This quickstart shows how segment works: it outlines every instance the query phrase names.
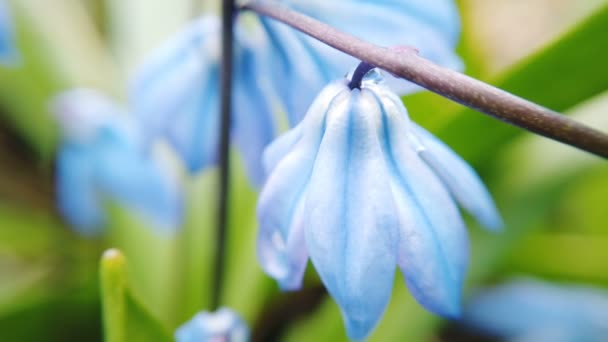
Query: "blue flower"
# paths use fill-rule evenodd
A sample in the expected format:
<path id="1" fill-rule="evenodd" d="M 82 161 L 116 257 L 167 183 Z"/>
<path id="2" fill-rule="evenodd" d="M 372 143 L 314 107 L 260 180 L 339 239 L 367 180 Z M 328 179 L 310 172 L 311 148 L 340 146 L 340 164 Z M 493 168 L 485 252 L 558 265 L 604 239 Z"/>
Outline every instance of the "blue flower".
<path id="1" fill-rule="evenodd" d="M 380 46 L 411 46 L 416 48 L 422 56 L 444 66 L 454 69 L 462 69 L 462 63 L 454 51 L 460 35 L 460 24 L 458 10 L 453 0 L 382 0 L 378 1 L 360 0 L 339 0 L 335 1 L 315 0 L 306 1 L 296 0 L 280 0 L 279 2 L 297 11 L 317 19 L 352 35 Z M 355 65 L 357 60 L 283 24 L 266 17 L 260 19 L 273 46 L 271 53 L 273 69 L 272 78 L 275 89 L 284 103 L 292 125 L 298 124 L 315 97 L 324 86 L 344 74 L 344 66 Z M 393 90 L 402 95 L 420 89 L 413 84 L 387 75 L 387 81 Z"/>
<path id="2" fill-rule="evenodd" d="M 13 29 L 13 25 L 9 11 L 8 6 L 4 0 L 0 0 L 0 64 L 7 65 L 13 65 L 17 60 L 17 51 L 15 45 L 15 39 Z"/>
<path id="3" fill-rule="evenodd" d="M 176 180 L 160 163 L 145 151 L 138 127 L 120 108 L 102 95 L 92 90 L 76 89 L 62 93 L 54 100 L 53 108 L 62 129 L 63 137 L 57 156 L 57 198 L 60 211 L 74 228 L 84 235 L 98 234 L 105 223 L 104 206 L 108 201 L 114 201 L 137 213 L 161 230 L 173 229 L 178 226 L 181 219 L 181 193 Z"/>
<path id="4" fill-rule="evenodd" d="M 176 342 L 212 342 L 216 341 L 237 342 L 244 342 L 249 341 L 249 331 L 246 325 L 238 315 L 232 310 L 225 308 L 221 308 L 214 313 L 202 312 L 197 314 L 188 322 L 178 328 L 175 334 Z"/>
<path id="5" fill-rule="evenodd" d="M 520 341 L 584 342 L 605 341 L 608 334 L 608 292 L 588 287 L 568 285 L 557 285 L 530 279 L 519 279 L 500 286 L 483 291 L 472 298 L 465 308 L 463 321 L 466 325 L 501 338 Z"/>
<path id="6" fill-rule="evenodd" d="M 390 298 L 395 267 L 399 267 L 412 294 L 426 309 L 452 318 L 459 314 L 460 293 L 468 259 L 468 240 L 464 224 L 455 202 L 459 203 L 484 224 L 493 229 L 499 228 L 502 223 L 488 192 L 472 168 L 446 146 L 422 128 L 411 122 L 399 97 L 388 89 L 379 73 L 374 69 L 366 75 L 360 89 L 350 89 L 347 80 L 336 81 L 325 88 L 315 100 L 301 123 L 271 144 L 265 151 L 264 162 L 269 177 L 261 192 L 257 210 L 260 229 L 258 240 L 258 257 L 265 272 L 277 280 L 285 290 L 299 289 L 309 256 L 329 292 L 341 308 L 349 336 L 354 339 L 364 338 L 378 322 Z"/>
<path id="7" fill-rule="evenodd" d="M 232 135 L 242 155 L 250 180 L 259 187 L 264 181 L 264 172 L 261 163 L 262 150 L 274 139 L 278 127 L 273 111 L 279 105 L 285 109 L 292 125 L 299 121 L 315 96 L 329 81 L 341 76 L 345 63 L 354 64 L 354 59 L 271 19 L 257 17 L 254 13 L 243 12 L 236 19 L 235 70 L 232 124 Z M 151 140 L 155 140 L 158 136 L 165 137 L 183 159 L 190 171 L 195 172 L 214 165 L 217 160 L 218 128 L 219 124 L 220 24 L 216 15 L 208 15 L 187 26 L 149 58 L 136 73 L 132 81 L 130 99 L 137 116 L 142 121 Z M 329 24 L 379 45 L 412 45 L 418 48 L 422 55 L 436 62 L 450 67 L 459 68 L 462 64 L 453 52 L 459 33 L 458 13 L 452 0 L 366 1 L 358 0 L 326 1 L 306 1 L 284 0 L 278 2 L 325 21 Z M 409 85 L 403 91 L 413 91 L 413 86 Z"/>

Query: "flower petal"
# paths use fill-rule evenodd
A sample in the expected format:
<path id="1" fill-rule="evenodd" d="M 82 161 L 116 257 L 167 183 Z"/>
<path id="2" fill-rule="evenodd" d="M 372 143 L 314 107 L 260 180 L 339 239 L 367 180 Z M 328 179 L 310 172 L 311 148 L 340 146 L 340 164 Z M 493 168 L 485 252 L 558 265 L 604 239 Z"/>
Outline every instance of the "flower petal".
<path id="1" fill-rule="evenodd" d="M 462 63 L 454 52 L 460 33 L 460 25 L 457 7 L 452 0 L 376 1 L 365 0 L 353 1 L 347 0 L 335 1 L 311 0 L 307 1 L 293 0 L 284 0 L 283 3 L 300 12 L 311 16 L 340 30 L 377 45 L 388 47 L 403 45 L 416 47 L 421 55 L 443 66 L 457 70 L 462 69 Z M 355 66 L 358 61 L 311 38 L 297 33 L 304 40 L 309 42 L 310 50 L 327 65 L 325 71 L 331 80 L 344 74 L 344 66 Z M 404 94 L 421 89 L 408 82 L 388 76 L 387 81 L 393 90 L 400 94 Z M 289 46 L 290 42 L 284 41 L 284 45 Z"/>
<path id="2" fill-rule="evenodd" d="M 9 6 L 7 5 L 5 0 L 1 0 L 0 3 L 0 63 L 4 65 L 13 65 L 17 63 L 19 59 L 18 53 L 15 44 L 14 28 L 9 10 Z"/>
<path id="3" fill-rule="evenodd" d="M 460 309 L 460 294 L 468 260 L 468 239 L 465 226 L 455 204 L 441 182 L 417 155 L 408 138 L 408 128 L 407 113 L 399 98 L 381 86 L 369 86 L 381 101 L 385 120 L 386 142 L 391 161 L 394 180 L 393 189 L 401 223 L 401 243 L 398 263 L 404 275 L 409 288 L 416 299 L 429 310 L 448 317 L 458 316 Z"/>
<path id="4" fill-rule="evenodd" d="M 176 341 L 181 342 L 222 341 L 239 342 L 244 342 L 249 341 L 249 329 L 241 318 L 233 311 L 227 308 L 222 308 L 212 313 L 204 311 L 197 314 L 189 321 L 178 328 L 175 333 L 175 337 Z"/>
<path id="5" fill-rule="evenodd" d="M 291 223 L 290 233 L 286 243 L 282 237 L 280 232 L 270 226 L 261 226 L 258 236 L 257 247 L 257 251 L 258 259 L 264 271 L 278 282 L 281 290 L 296 290 L 300 289 L 308 259 L 308 254 L 305 243 L 303 223 L 304 207 L 304 201 L 300 201 L 295 210 L 294 216 Z"/>
<path id="6" fill-rule="evenodd" d="M 128 140 L 109 129 L 101 130 L 99 139 L 96 143 L 99 147 L 96 152 L 94 168 L 95 185 L 98 187 L 98 191 L 141 215 L 161 231 L 170 231 L 178 228 L 181 222 L 182 211 L 181 194 L 177 181 L 169 172 L 161 167 L 155 160 L 144 154 L 138 148 L 131 145 Z"/>
<path id="7" fill-rule="evenodd" d="M 302 136 L 302 125 L 298 125 L 281 135 L 268 145 L 263 154 L 263 166 L 266 173 L 268 176 L 273 171 L 278 164 L 296 144 Z"/>
<path id="8" fill-rule="evenodd" d="M 469 165 L 446 145 L 423 128 L 415 124 L 410 125 L 414 133 L 418 136 L 423 147 L 418 152 L 422 158 L 435 172 L 442 180 L 449 189 L 453 197 L 480 222 L 484 226 L 491 229 L 499 229 L 502 225 L 502 221 L 491 196 L 479 177 L 470 165 Z"/>
<path id="9" fill-rule="evenodd" d="M 271 109 L 268 100 L 268 95 L 258 86 L 258 79 L 267 76 L 263 74 L 258 74 L 260 63 L 254 49 L 242 46 L 235 59 L 235 80 L 233 98 L 233 121 L 232 125 L 233 137 L 237 144 L 246 166 L 246 170 L 250 179 L 254 185 L 261 186 L 264 182 L 266 176 L 262 164 L 262 155 L 265 147 L 271 142 L 275 135 L 275 127 Z"/>
<path id="10" fill-rule="evenodd" d="M 550 284 L 530 279 L 520 279 L 483 291 L 471 299 L 466 308 L 464 319 L 465 324 L 495 335 L 509 339 L 520 338 L 524 341 L 533 341 L 524 337 L 533 338 L 537 333 L 539 338 L 544 335 L 543 329 L 552 330 L 560 337 L 550 341 L 603 341 L 608 331 L 605 318 L 608 314 L 608 295 L 605 291 L 591 287 L 579 286 Z"/>
<path id="11" fill-rule="evenodd" d="M 299 123 L 306 113 L 309 106 L 325 85 L 335 78 L 323 72 L 325 68 L 324 62 L 318 58 L 310 48 L 308 44 L 304 44 L 299 33 L 286 25 L 267 18 L 261 18 L 262 23 L 266 29 L 272 48 L 268 63 L 274 67 L 269 69 L 275 71 L 272 73 L 274 89 L 284 103 L 290 123 L 294 126 Z"/>
<path id="12" fill-rule="evenodd" d="M 259 197 L 257 211 L 259 224 L 273 231 L 277 230 L 281 235 L 283 239 L 287 239 L 294 209 L 309 180 L 322 136 L 326 112 L 337 103 L 346 100 L 347 88 L 343 82 L 335 82 L 324 89 L 317 99 L 312 105 L 306 118 L 302 125 L 306 126 L 306 133 L 294 147 L 279 163 L 274 171 L 269 177 Z M 344 95 L 336 95 L 342 91 Z"/>
<path id="13" fill-rule="evenodd" d="M 104 223 L 104 214 L 95 189 L 93 176 L 95 164 L 94 162 L 95 152 L 90 148 L 73 144 L 66 143 L 58 151 L 56 162 L 56 172 L 57 200 L 59 209 L 62 214 L 75 229 L 80 233 L 86 236 L 90 236 L 99 234 Z"/>
<path id="14" fill-rule="evenodd" d="M 311 259 L 327 289 L 340 306 L 345 320 L 349 337 L 353 339 L 363 339 L 378 322 L 390 298 L 396 263 L 397 225 L 387 172 L 378 137 L 378 110 L 374 103 L 359 97 L 359 90 L 353 90 L 348 102 L 342 101 L 328 112 L 325 132 L 309 185 L 306 201 L 306 241 Z"/>
<path id="15" fill-rule="evenodd" d="M 218 88 L 219 80 L 219 20 L 214 16 L 208 16 L 194 22 L 181 31 L 170 41 L 156 52 L 135 74 L 130 89 L 130 101 L 136 115 L 142 123 L 149 143 L 166 134 L 170 142 L 183 158 L 191 171 L 197 171 L 216 161 L 219 96 Z"/>

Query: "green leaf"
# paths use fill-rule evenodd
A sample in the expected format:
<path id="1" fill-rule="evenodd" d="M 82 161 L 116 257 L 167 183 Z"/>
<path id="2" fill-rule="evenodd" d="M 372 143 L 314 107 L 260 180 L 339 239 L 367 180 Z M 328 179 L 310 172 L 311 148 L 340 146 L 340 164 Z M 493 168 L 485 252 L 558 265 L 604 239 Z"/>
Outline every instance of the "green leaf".
<path id="1" fill-rule="evenodd" d="M 128 342 L 145 342 L 149 341 L 168 342 L 174 341 L 172 337 L 156 318 L 144 307 L 140 301 L 135 298 L 132 294 L 127 293 L 126 300 L 127 313 L 128 321 L 126 334 Z"/>
<path id="2" fill-rule="evenodd" d="M 102 255 L 100 276 L 101 280 L 101 295 L 103 306 L 103 317 L 105 337 L 105 341 L 110 342 L 121 342 L 125 341 L 126 333 L 126 305 L 127 275 L 125 258 L 121 252 L 115 249 L 109 249 Z"/>
<path id="3" fill-rule="evenodd" d="M 180 280 L 178 284 L 180 293 L 180 307 L 177 311 L 179 315 L 178 322 L 183 322 L 189 320 L 198 312 L 209 307 L 211 296 L 212 281 L 216 247 L 215 222 L 217 217 L 215 210 L 217 202 L 217 170 L 209 170 L 198 175 L 193 179 L 189 179 L 186 187 L 187 193 L 185 221 L 179 237 L 178 264 L 179 273 L 177 276 Z"/>
<path id="4" fill-rule="evenodd" d="M 118 249 L 109 249 L 102 255 L 100 272 L 102 303 L 103 307 L 104 337 L 106 342 L 141 341 L 172 341 L 172 339 L 160 322 L 155 318 L 131 292 L 129 288 L 126 261 L 124 255 Z"/>
<path id="5" fill-rule="evenodd" d="M 138 296 L 150 311 L 164 324 L 169 327 L 175 327 L 179 322 L 179 318 L 176 314 L 178 299 L 181 294 L 177 288 L 179 270 L 177 262 L 177 247 L 178 234 L 174 232 L 161 232 L 137 215 L 116 203 L 108 203 L 109 222 L 107 236 L 111 244 L 122 251 L 129 262 L 128 274 L 130 291 Z"/>
<path id="6" fill-rule="evenodd" d="M 596 12 L 560 38 L 542 50 L 526 58 L 509 70 L 502 76 L 490 81 L 493 85 L 557 111 L 564 111 L 583 101 L 596 95 L 608 88 L 608 70 L 605 66 L 608 46 L 605 42 L 605 36 L 608 31 L 608 5 L 604 5 Z M 524 131 L 469 109 L 465 109 L 453 115 L 435 114 L 445 116 L 448 120 L 434 120 L 427 126 L 465 158 L 477 164 L 481 164 L 491 158 L 501 146 Z"/>

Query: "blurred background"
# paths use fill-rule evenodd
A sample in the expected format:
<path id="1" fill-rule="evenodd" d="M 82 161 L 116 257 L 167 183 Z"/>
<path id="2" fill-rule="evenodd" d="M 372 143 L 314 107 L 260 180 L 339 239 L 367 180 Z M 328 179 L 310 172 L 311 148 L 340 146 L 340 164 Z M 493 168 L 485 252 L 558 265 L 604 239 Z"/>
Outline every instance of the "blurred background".
<path id="1" fill-rule="evenodd" d="M 0 341 L 102 341 L 98 264 L 102 251 L 110 247 L 119 247 L 127 257 L 130 290 L 136 302 L 130 323 L 141 341 L 159 340 L 147 333 L 160 329 L 170 337 L 175 328 L 209 304 L 214 247 L 215 171 L 206 172 L 189 182 L 187 217 L 183 231 L 174 236 L 158 236 L 118 208 L 113 208 L 107 234 L 98 238 L 83 238 L 71 230 L 57 213 L 54 196 L 54 156 L 59 141 L 57 127 L 49 111 L 48 100 L 59 91 L 77 86 L 94 87 L 124 101 L 127 76 L 144 56 L 202 8 L 212 6 L 206 0 L 195 6 L 189 1 L 101 0 L 9 0 L 22 62 L 15 67 L 0 67 Z M 491 119 L 430 93 L 417 93 L 403 99 L 414 119 L 438 135 L 477 169 L 492 192 L 507 224 L 502 234 L 484 233 L 471 219 L 472 258 L 464 301 L 479 289 L 522 275 L 558 282 L 585 284 L 608 289 L 608 165 L 604 160 Z M 459 0 L 464 29 L 460 49 L 468 74 L 608 132 L 608 43 L 608 0 Z M 222 303 L 239 311 L 252 328 L 255 341 L 346 341 L 338 307 L 328 299 L 314 274 L 307 274 L 305 291 L 283 295 L 254 261 L 256 194 L 242 174 L 238 157 L 233 153 L 234 164 L 228 261 Z M 430 314 L 415 303 L 398 276 L 390 306 L 370 341 L 463 341 L 483 338 Z"/>

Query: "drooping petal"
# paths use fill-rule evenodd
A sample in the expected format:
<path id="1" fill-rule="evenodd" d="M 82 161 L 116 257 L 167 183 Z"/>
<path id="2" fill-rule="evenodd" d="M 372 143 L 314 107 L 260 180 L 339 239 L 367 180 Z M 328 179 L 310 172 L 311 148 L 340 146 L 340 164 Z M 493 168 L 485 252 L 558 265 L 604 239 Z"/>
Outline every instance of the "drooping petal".
<path id="1" fill-rule="evenodd" d="M 208 16 L 194 22 L 181 31 L 171 40 L 157 51 L 135 74 L 130 89 L 130 101 L 136 115 L 142 123 L 149 143 L 153 142 L 161 136 L 165 136 L 182 157 L 191 171 L 196 171 L 208 166 L 216 160 L 219 100 L 219 20 L 214 16 Z"/>
<path id="2" fill-rule="evenodd" d="M 62 136 L 68 141 L 86 144 L 96 140 L 99 127 L 110 125 L 126 134 L 132 134 L 129 130 L 128 124 L 125 124 L 126 114 L 123 109 L 106 96 L 95 90 L 86 88 L 76 88 L 64 91 L 54 97 L 50 104 L 50 108 L 61 129 Z"/>
<path id="3" fill-rule="evenodd" d="M 179 226 L 181 215 L 181 193 L 175 177 L 161 166 L 163 165 L 144 149 L 140 129 L 136 121 L 131 121 L 122 108 L 102 94 L 90 89 L 76 89 L 61 93 L 52 101 L 52 107 L 62 130 L 63 140 L 58 152 L 57 171 L 58 200 L 61 211 L 77 229 L 86 233 L 99 232 L 102 225 L 106 223 L 103 208 L 105 201 L 113 201 L 150 220 L 154 227 L 166 230 Z"/>
<path id="4" fill-rule="evenodd" d="M 441 65 L 455 69 L 462 69 L 462 63 L 454 52 L 460 29 L 458 11 L 453 1 L 447 0 L 419 1 L 330 1 L 314 0 L 310 1 L 292 0 L 283 0 L 282 3 L 300 12 L 320 20 L 338 29 L 378 45 L 387 47 L 403 45 L 416 47 L 421 55 Z M 286 35 L 276 34 L 285 26 L 266 18 L 260 18 L 267 28 L 269 36 L 273 36 L 274 49 L 283 50 L 284 66 L 293 63 L 301 64 L 305 68 L 277 69 L 277 78 L 289 79 L 301 78 L 300 70 L 308 70 L 309 66 L 316 66 L 317 72 L 324 74 L 326 81 L 342 76 L 346 66 L 354 67 L 357 62 L 354 58 L 333 49 L 303 34 L 294 31 Z M 413 84 L 388 76 L 389 83 L 396 92 L 403 94 L 420 89 Z M 293 124 L 297 123 L 305 111 L 288 104 L 287 109 Z M 307 82 L 308 89 L 312 94 L 322 88 L 320 84 L 315 91 L 313 82 Z M 277 82 L 279 94 L 287 88 Z M 299 52 L 294 59 L 290 51 L 305 51 L 305 53 Z M 310 92 L 306 91 L 301 94 L 304 99 Z M 310 79 L 308 71 L 304 77 Z M 297 46 L 295 50 L 289 49 Z"/>
<path id="5" fill-rule="evenodd" d="M 263 184 L 266 176 L 262 163 L 262 155 L 265 147 L 272 141 L 276 133 L 273 114 L 269 102 L 270 97 L 265 89 L 260 84 L 259 79 L 269 76 L 264 72 L 259 74 L 261 65 L 260 58 L 253 47 L 246 46 L 243 41 L 235 57 L 235 77 L 233 99 L 233 124 L 232 128 L 233 136 L 245 163 L 249 178 L 253 184 L 259 187 Z"/>
<path id="6" fill-rule="evenodd" d="M 221 308 L 214 313 L 205 312 L 201 312 L 196 315 L 189 321 L 178 328 L 175 333 L 175 338 L 177 342 L 225 341 L 234 342 L 245 342 L 249 341 L 249 330 L 243 320 L 232 310 L 225 308 Z"/>
<path id="7" fill-rule="evenodd" d="M 421 127 L 413 123 L 410 127 L 416 135 L 420 138 L 420 142 L 423 148 L 418 151 L 420 155 L 442 180 L 449 189 L 453 197 L 480 222 L 484 226 L 491 229 L 499 229 L 502 225 L 502 221 L 490 194 L 487 189 L 471 166 L 466 163 L 463 159 L 451 150 L 448 146 Z"/>
<path id="8" fill-rule="evenodd" d="M 277 231 L 282 235 L 283 239 L 287 239 L 294 209 L 309 180 L 322 136 L 326 112 L 337 103 L 342 102 L 346 99 L 347 86 L 343 82 L 336 82 L 326 88 L 313 104 L 310 109 L 306 120 L 301 124 L 306 126 L 306 132 L 290 152 L 281 159 L 275 170 L 269 177 L 259 197 L 257 210 L 258 220 L 261 226 L 265 226 L 272 231 Z"/>
<path id="9" fill-rule="evenodd" d="M 178 109 L 173 113 L 174 117 L 167 122 L 164 135 L 182 158 L 190 172 L 196 172 L 211 166 L 217 162 L 217 155 L 219 139 L 219 92 L 217 88 L 219 83 L 219 70 L 212 70 L 201 83 L 192 87 L 191 93 L 182 100 Z"/>
<path id="10" fill-rule="evenodd" d="M 258 259 L 264 271 L 270 276 L 276 280 L 282 290 L 295 290 L 300 289 L 308 259 L 308 254 L 305 243 L 303 222 L 304 220 L 304 205 L 305 201 L 300 200 L 295 210 L 289 230 L 289 235 L 286 242 L 282 237 L 280 232 L 271 226 L 265 225 L 261 225 L 257 243 L 257 251 Z"/>
<path id="11" fill-rule="evenodd" d="M 95 165 L 94 161 L 95 153 L 92 149 L 77 145 L 71 144 L 65 144 L 58 152 L 56 160 L 56 192 L 58 207 L 62 215 L 66 218 L 70 225 L 80 233 L 86 236 L 91 236 L 99 234 L 105 222 L 101 204 L 99 201 L 94 183 L 93 174 Z"/>
<path id="12" fill-rule="evenodd" d="M 281 135 L 268 145 L 263 153 L 262 159 L 264 170 L 267 175 L 271 173 L 284 156 L 291 150 L 300 139 L 302 135 L 302 125 L 297 125 L 297 126 Z"/>
<path id="13" fill-rule="evenodd" d="M 378 114 L 368 100 L 360 98 L 358 90 L 353 90 L 348 101 L 342 101 L 328 112 L 325 132 L 307 192 L 305 230 L 310 257 L 327 289 L 339 305 L 343 314 L 349 336 L 354 339 L 361 339 L 368 335 L 380 318 L 390 298 L 394 275 L 398 236 L 392 196 L 378 136 Z"/>
<path id="14" fill-rule="evenodd" d="M 468 239 L 465 226 L 454 202 L 441 182 L 418 156 L 409 140 L 407 114 L 399 98 L 382 87 L 369 85 L 369 88 L 381 102 L 385 120 L 386 143 L 394 178 L 393 188 L 400 218 L 401 237 L 398 262 L 410 290 L 416 299 L 429 310 L 448 317 L 458 316 L 460 312 L 460 294 L 468 261 Z"/>
<path id="15" fill-rule="evenodd" d="M 536 329 L 522 334 L 511 339 L 508 341 L 515 342 L 537 342 L 541 341 L 562 342 L 579 342 L 583 341 L 590 342 L 602 342 L 602 340 L 586 331 L 577 331 L 573 330 L 561 331 L 551 327 L 537 327 Z"/>
<path id="16" fill-rule="evenodd" d="M 337 0 L 330 2 L 319 0 L 279 0 L 284 4 L 301 12 L 329 23 L 336 21 L 341 24 L 335 26 L 345 30 L 347 29 L 364 31 L 369 30 L 384 30 L 383 34 L 389 32 L 389 28 L 381 28 L 379 23 L 383 23 L 383 17 L 374 17 L 370 14 L 391 12 L 402 17 L 406 22 L 400 25 L 414 23 L 421 28 L 426 27 L 437 31 L 437 35 L 446 40 L 449 44 L 454 45 L 458 42 L 460 31 L 460 21 L 457 6 L 453 0 Z M 343 10 L 350 15 L 337 17 L 332 14 L 331 10 Z M 366 20 L 354 21 L 349 18 L 364 18 L 366 12 L 371 16 Z M 416 32 L 402 30 L 404 35 L 413 36 Z M 384 36 L 377 36 L 376 39 L 391 39 Z M 358 27 L 353 24 L 358 23 Z M 392 26 L 396 24 L 391 22 Z"/>
<path id="17" fill-rule="evenodd" d="M 293 127 L 304 117 L 311 102 L 326 84 L 336 77 L 327 73 L 324 61 L 319 59 L 315 53 L 305 42 L 297 31 L 281 23 L 265 18 L 260 19 L 266 30 L 272 48 L 268 63 L 272 65 L 272 75 L 274 89 L 284 103 L 290 123 Z"/>
<path id="18" fill-rule="evenodd" d="M 520 279 L 499 286 L 482 291 L 473 297 L 467 304 L 464 317 L 464 323 L 469 326 L 503 338 L 527 341 L 532 341 L 525 338 L 540 337 L 550 331 L 556 332 L 552 341 L 603 341 L 608 333 L 608 326 L 605 319 L 608 314 L 608 293 L 595 288 L 580 286 L 551 284 L 529 279 Z"/>
<path id="19" fill-rule="evenodd" d="M 287 141 L 287 147 L 284 139 L 280 139 L 267 148 L 266 154 L 272 153 L 278 164 L 277 171 L 272 173 L 262 191 L 259 198 L 257 211 L 260 230 L 258 241 L 258 257 L 265 272 L 278 281 L 282 289 L 291 290 L 299 288 L 308 257 L 303 237 L 302 209 L 305 188 L 308 183 L 312 169 L 322 137 L 326 113 L 335 104 L 346 98 L 348 90 L 343 82 L 336 82 L 326 88 L 312 105 L 306 119 L 298 127 L 298 132 L 307 131 L 305 135 L 298 134 L 299 141 Z M 287 132 L 287 137 L 295 136 L 292 132 Z M 278 144 L 282 145 L 273 148 Z"/>
<path id="20" fill-rule="evenodd" d="M 9 11 L 9 7 L 5 0 L 0 0 L 0 63 L 4 65 L 14 65 L 18 60 L 18 56 L 17 49 L 15 45 L 15 41 L 13 23 Z"/>
<path id="21" fill-rule="evenodd" d="M 129 141 L 109 130 L 103 130 L 97 142 L 101 147 L 97 153 L 94 172 L 95 182 L 99 192 L 103 194 L 108 198 L 116 201 L 139 214 L 156 228 L 165 231 L 170 231 L 178 228 L 181 222 L 182 211 L 181 194 L 177 181 L 173 175 L 148 155 L 130 145 Z"/>

